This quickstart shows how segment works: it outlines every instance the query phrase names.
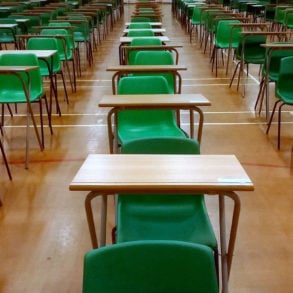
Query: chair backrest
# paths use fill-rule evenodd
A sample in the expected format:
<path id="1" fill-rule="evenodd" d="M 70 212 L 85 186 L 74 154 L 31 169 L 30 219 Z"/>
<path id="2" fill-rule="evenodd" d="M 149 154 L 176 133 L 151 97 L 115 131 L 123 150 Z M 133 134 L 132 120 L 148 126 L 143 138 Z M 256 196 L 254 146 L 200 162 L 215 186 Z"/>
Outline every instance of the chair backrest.
<path id="1" fill-rule="evenodd" d="M 146 22 L 143 22 L 139 23 L 130 23 L 129 25 L 129 29 L 151 29 L 152 27 L 150 23 Z"/>
<path id="2" fill-rule="evenodd" d="M 162 45 L 162 41 L 158 38 L 152 37 L 138 37 L 140 38 L 135 38 L 131 41 L 130 46 L 145 46 L 143 47 L 152 46 L 158 46 Z M 137 55 L 138 50 L 131 50 L 128 55 L 128 64 L 133 65 L 135 61 L 136 53 Z"/>
<path id="3" fill-rule="evenodd" d="M 131 20 L 131 22 L 149 22 L 152 20 L 148 17 L 133 17 Z"/>
<path id="4" fill-rule="evenodd" d="M 292 29 L 293 27 L 293 11 L 291 10 L 287 12 L 286 11 L 285 25 L 288 29 Z"/>
<path id="5" fill-rule="evenodd" d="M 259 64 L 264 64 L 266 55 L 266 49 L 262 46 L 261 45 L 265 43 L 266 43 L 266 37 L 265 35 L 261 35 L 259 36 L 247 36 L 244 40 L 244 61 L 248 63 Z M 238 59 L 241 59 L 242 55 L 243 43 L 242 45 L 242 40 L 239 44 L 237 51 L 237 55 Z"/>
<path id="6" fill-rule="evenodd" d="M 289 56 L 291 57 L 286 57 L 281 59 L 280 63 L 280 67 L 279 76 L 277 81 L 275 91 L 276 89 L 276 95 L 280 97 L 287 103 L 293 104 L 293 82 L 292 84 L 293 78 L 293 56 Z"/>
<path id="7" fill-rule="evenodd" d="M 30 82 L 30 95 L 32 99 L 40 96 L 44 94 L 43 88 L 42 79 L 39 67 L 39 63 L 37 58 L 35 54 L 29 53 L 17 53 L 17 51 L 14 53 L 4 53 L 0 55 L 0 66 L 38 66 L 37 68 L 29 72 Z M 19 96 L 14 93 L 18 92 L 23 98 L 22 92 L 24 91 L 23 86 L 19 78 L 12 74 L 10 75 L 0 75 L 0 85 L 1 91 L 5 92 L 5 94 L 11 101 L 15 100 L 17 103 Z M 28 87 L 28 79 L 26 73 L 20 73 L 20 75 L 25 82 L 26 87 Z"/>
<path id="8" fill-rule="evenodd" d="M 195 25 L 198 24 L 200 24 L 200 18 L 201 10 L 201 6 L 198 5 L 194 7 L 193 10 L 192 14 L 191 23 Z"/>
<path id="9" fill-rule="evenodd" d="M 131 77 L 126 77 L 119 79 L 118 90 L 117 89 L 118 94 L 133 94 L 131 95 L 140 94 L 169 94 L 171 93 L 169 89 L 168 84 L 166 80 L 163 76 L 133 76 Z M 118 125 L 122 123 L 131 125 L 134 124 L 138 125 L 147 123 L 147 121 L 154 123 L 159 122 L 161 119 L 172 120 L 174 119 L 174 115 L 173 111 L 165 110 L 123 110 L 118 113 Z"/>
<path id="10" fill-rule="evenodd" d="M 149 138 L 144 138 L 133 140 L 124 144 L 121 148 L 121 153 L 126 154 L 200 154 L 200 148 L 199 143 L 195 140 L 187 138 L 171 137 L 151 137 Z"/>
<path id="11" fill-rule="evenodd" d="M 139 37 L 150 36 L 154 36 L 154 32 L 150 29 L 133 29 L 135 30 L 130 30 L 127 35 L 129 37 Z"/>
<path id="12" fill-rule="evenodd" d="M 127 110 L 119 111 L 117 119 L 118 123 L 118 135 L 122 125 L 124 129 L 127 129 L 135 127 L 146 127 L 146 125 L 161 125 L 163 120 L 167 124 L 176 126 L 176 120 L 175 116 L 174 111 L 170 110 L 152 110 L 149 109 L 145 110 Z M 129 94 L 133 95 L 140 94 L 171 94 L 166 79 L 162 76 L 156 75 L 158 76 L 135 76 L 120 78 L 118 86 L 118 94 Z"/>
<path id="13" fill-rule="evenodd" d="M 55 21 L 53 22 L 49 22 L 48 26 L 54 27 L 58 27 L 62 26 L 66 27 L 70 27 L 72 26 L 70 22 L 64 21 Z"/>
<path id="14" fill-rule="evenodd" d="M 147 51 L 141 51 L 137 52 L 136 57 L 135 55 L 134 65 L 171 65 L 175 64 L 173 54 L 169 51 L 161 50 L 163 51 L 149 51 L 145 50 Z M 172 93 L 175 93 L 175 80 L 173 74 L 165 73 L 167 74 L 159 74 L 165 77 L 168 83 L 170 91 L 172 91 Z"/>
<path id="15" fill-rule="evenodd" d="M 221 48 L 229 48 L 231 42 L 231 47 L 233 48 L 237 48 L 240 42 L 240 37 L 241 27 L 235 27 L 231 26 L 231 24 L 236 23 L 240 23 L 240 21 L 238 20 L 220 20 L 217 25 L 215 39 L 215 45 Z"/>
<path id="16" fill-rule="evenodd" d="M 291 49 L 274 50 L 271 55 L 270 61 L 269 72 L 269 79 L 272 81 L 277 81 L 279 77 L 280 67 L 280 63 L 282 58 L 286 57 L 293 56 L 293 50 Z M 263 65 L 265 65 L 263 68 L 263 75 L 267 74 L 266 73 L 266 64 Z"/>
<path id="17" fill-rule="evenodd" d="M 43 37 L 45 38 L 30 38 L 28 41 L 27 45 L 27 49 L 32 50 L 56 50 L 58 51 L 58 44 L 57 39 L 53 38 L 49 38 Z M 53 63 L 53 64 L 51 64 L 51 58 L 49 58 L 45 61 L 46 60 L 39 59 L 39 63 L 42 77 L 43 76 L 49 76 L 49 72 L 48 63 L 50 67 L 52 65 L 52 70 L 54 74 L 62 70 L 59 56 L 58 52 L 57 54 L 54 54 L 53 59 L 52 57 Z"/>
<path id="18" fill-rule="evenodd" d="M 131 76 L 127 77 L 124 77 L 119 80 L 118 87 L 118 91 L 117 89 L 118 94 L 170 94 L 169 88 L 167 82 L 165 78 L 161 76 Z"/>
<path id="19" fill-rule="evenodd" d="M 98 292 L 103 293 L 126 292 L 131 293 L 144 292 L 161 293 L 166 292 L 170 293 L 174 292 L 190 292 L 213 293 L 218 292 L 218 288 L 213 255 L 213 251 L 208 247 L 198 244 L 194 244 L 177 241 L 132 241 L 134 242 L 123 243 L 106 246 L 95 250 L 90 251 L 85 255 L 84 262 L 83 287 L 83 293 L 94 293 Z"/>

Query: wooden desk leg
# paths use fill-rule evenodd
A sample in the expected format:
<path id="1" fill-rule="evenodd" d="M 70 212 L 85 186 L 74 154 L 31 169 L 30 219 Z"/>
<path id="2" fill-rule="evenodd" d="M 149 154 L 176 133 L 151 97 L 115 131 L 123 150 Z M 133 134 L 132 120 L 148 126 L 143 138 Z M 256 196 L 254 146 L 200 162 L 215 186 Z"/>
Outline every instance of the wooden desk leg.
<path id="1" fill-rule="evenodd" d="M 106 242 L 106 230 L 107 212 L 107 197 L 108 196 L 104 195 L 102 197 L 101 215 L 101 222 L 100 239 L 100 246 L 105 246 Z"/>
<path id="2" fill-rule="evenodd" d="M 101 195 L 102 199 L 100 225 L 101 225 L 100 232 L 100 246 L 105 246 L 106 240 L 106 231 L 107 209 L 107 195 L 102 195 L 93 191 L 86 196 L 85 203 L 85 207 L 88 224 L 91 239 L 92 245 L 94 249 L 99 247 L 98 242 L 95 225 L 94 220 L 93 212 L 91 203 L 94 198 Z"/>
<path id="3" fill-rule="evenodd" d="M 221 257 L 222 277 L 222 293 L 228 293 L 228 277 L 227 258 L 226 237 L 226 233 L 225 212 L 225 200 L 224 195 L 220 194 L 219 197 L 219 213 L 220 229 Z"/>
<path id="4" fill-rule="evenodd" d="M 238 226 L 240 211 L 241 204 L 238 196 L 234 191 L 229 193 L 221 194 L 219 196 L 219 202 L 220 224 L 220 230 L 221 252 L 222 278 L 222 292 L 228 292 L 228 281 L 230 273 L 235 244 Z M 234 208 L 232 217 L 232 221 L 230 231 L 228 249 L 227 251 L 226 235 L 225 212 L 225 196 L 231 198 L 234 202 Z"/>
<path id="5" fill-rule="evenodd" d="M 116 93 L 116 77 L 117 79 L 117 85 L 118 87 L 118 83 L 119 79 L 123 73 L 118 71 L 119 72 L 114 73 L 112 77 L 112 94 L 115 95 Z"/>
<path id="6" fill-rule="evenodd" d="M 199 115 L 199 121 L 198 132 L 197 139 L 200 144 L 201 142 L 202 134 L 204 118 L 204 115 L 201 109 L 200 108 L 195 106 L 191 111 L 196 111 Z M 194 127 L 192 130 L 194 134 Z M 193 117 L 193 112 L 192 115 Z M 194 126 L 194 121 L 193 124 Z M 190 114 L 191 116 L 191 113 Z M 190 122 L 191 124 L 191 121 Z"/>
<path id="7" fill-rule="evenodd" d="M 109 145 L 110 153 L 113 154 L 114 152 L 114 139 L 115 141 L 114 133 L 112 129 L 112 115 L 114 114 L 116 117 L 116 109 L 114 108 L 108 112 L 107 120 L 108 130 L 108 135 Z"/>
<path id="8" fill-rule="evenodd" d="M 92 191 L 86 196 L 85 203 L 85 207 L 88 225 L 91 239 L 92 245 L 92 246 L 94 249 L 99 247 L 98 244 L 94 220 L 91 203 L 92 199 L 100 195 Z"/>

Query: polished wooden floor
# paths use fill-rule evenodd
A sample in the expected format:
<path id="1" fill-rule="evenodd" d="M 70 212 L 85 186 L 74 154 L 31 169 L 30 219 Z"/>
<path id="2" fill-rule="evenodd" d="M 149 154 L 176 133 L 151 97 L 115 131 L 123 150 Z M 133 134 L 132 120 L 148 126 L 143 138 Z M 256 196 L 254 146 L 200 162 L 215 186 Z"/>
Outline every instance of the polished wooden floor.
<path id="1" fill-rule="evenodd" d="M 5 116 L 5 133 L 3 140 L 12 171 L 13 181 L 8 180 L 4 164 L 0 166 L 1 177 L 0 195 L 3 205 L 0 210 L 0 292 L 6 293 L 27 292 L 81 292 L 83 261 L 83 254 L 91 248 L 84 208 L 85 192 L 70 192 L 68 186 L 86 156 L 93 153 L 108 153 L 108 147 L 106 123 L 106 110 L 98 109 L 98 103 L 103 94 L 111 93 L 111 72 L 106 72 L 107 65 L 118 65 L 118 53 L 119 37 L 122 33 L 124 22 L 129 20 L 133 6 L 126 5 L 124 16 L 117 21 L 114 28 L 100 45 L 94 55 L 95 63 L 92 68 L 84 67 L 82 77 L 78 79 L 78 89 L 76 94 L 71 93 L 69 106 L 62 100 L 62 116 L 53 115 L 54 135 L 50 136 L 48 128 L 45 129 L 46 148 L 42 153 L 31 130 L 30 165 L 28 171 L 24 167 L 25 133 L 25 121 L 21 111 L 13 117 Z M 180 24 L 172 15 L 170 4 L 163 7 L 164 14 L 163 23 L 172 44 L 181 44 L 179 63 L 188 67 L 187 72 L 182 72 L 183 80 L 182 93 L 202 93 L 212 102 L 212 106 L 204 109 L 205 121 L 201 151 L 204 154 L 235 154 L 241 162 L 255 185 L 255 192 L 240 193 L 242 204 L 239 230 L 229 284 L 231 292 L 241 293 L 252 292 L 263 293 L 292 292 L 293 282 L 292 274 L 293 260 L 293 183 L 290 166 L 293 135 L 292 112 L 285 111 L 283 128 L 281 152 L 276 149 L 276 124 L 273 125 L 269 136 L 265 134 L 266 125 L 264 115 L 257 115 L 253 109 L 259 83 L 258 68 L 251 67 L 249 77 L 246 81 L 246 98 L 236 91 L 236 87 L 228 88 L 229 80 L 221 66 L 217 79 L 211 71 L 208 54 L 203 54 L 197 42 L 189 43 L 189 37 Z M 217 198 L 207 198 L 208 209 L 215 229 L 218 232 Z M 182 113 L 183 126 L 187 128 L 187 113 Z M 114 220 L 110 219 L 108 229 L 112 228 Z M 273 85 L 271 93 L 273 99 Z M 99 204 L 97 200 L 97 214 Z"/>

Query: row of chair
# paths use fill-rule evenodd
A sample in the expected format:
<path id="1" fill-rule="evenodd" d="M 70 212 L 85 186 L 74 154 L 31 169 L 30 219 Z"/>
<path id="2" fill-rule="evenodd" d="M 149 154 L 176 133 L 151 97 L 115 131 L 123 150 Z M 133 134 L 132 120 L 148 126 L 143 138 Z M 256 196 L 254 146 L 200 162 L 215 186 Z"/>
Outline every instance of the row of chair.
<path id="1" fill-rule="evenodd" d="M 223 59 L 223 51 L 228 51 L 228 55 L 226 67 L 226 75 L 230 67 L 230 62 L 229 57 L 233 56 L 237 60 L 235 69 L 230 81 L 229 87 L 231 87 L 238 71 L 237 91 L 239 89 L 240 79 L 243 78 L 244 66 L 247 66 L 247 76 L 248 74 L 248 65 L 252 64 L 261 66 L 261 79 L 259 92 L 255 104 L 255 110 L 259 107 L 259 113 L 261 112 L 264 98 L 268 98 L 264 95 L 267 90 L 268 81 L 276 83 L 276 93 L 283 92 L 285 84 L 282 82 L 278 83 L 277 81 L 282 74 L 281 70 L 288 66 L 281 67 L 281 59 L 293 55 L 293 49 L 288 42 L 288 32 L 284 31 L 285 25 L 278 31 L 271 29 L 276 21 L 276 17 L 271 23 L 244 23 L 239 19 L 235 18 L 235 16 L 227 17 L 227 13 L 218 8 L 213 7 L 203 4 L 198 4 L 193 7 L 193 16 L 191 19 L 190 40 L 192 39 L 193 29 L 198 26 L 205 32 L 206 36 L 209 32 L 210 24 L 210 19 L 214 19 L 211 29 L 212 34 L 208 36 L 213 47 L 211 56 L 212 70 L 216 67 L 216 77 L 218 74 L 218 56 L 217 51 L 221 50 Z M 280 49 L 276 48 L 271 52 L 270 48 L 266 48 L 265 44 L 272 41 L 277 37 L 279 41 L 275 44 L 280 44 Z M 276 15 L 281 11 L 289 16 L 291 13 L 289 6 L 276 8 Z M 278 150 L 280 147 L 280 128 L 281 118 L 278 119 Z M 266 133 L 269 132 L 275 109 L 275 107 L 269 120 Z M 293 101 L 286 98 L 285 104 L 292 105 Z M 288 49 L 281 45 L 288 43 Z M 203 31 L 199 37 L 200 43 L 203 33 Z M 290 62 L 287 58 L 284 62 Z M 281 96 L 281 101 L 285 98 Z M 288 91 L 288 85 L 285 90 Z M 280 98 L 279 94 L 275 95 Z M 281 90 L 277 89 L 281 86 Z M 266 112 L 270 111 L 266 108 Z M 214 20 L 218 17 L 217 21 Z M 206 45 L 204 51 L 206 50 Z"/>
<path id="2" fill-rule="evenodd" d="M 1 80 L 0 101 L 2 105 L 1 128 L 2 135 L 3 135 L 4 117 L 4 108 L 6 104 L 11 116 L 13 113 L 10 104 L 27 103 L 39 102 L 40 107 L 41 134 L 39 139 L 41 151 L 44 147 L 44 139 L 42 109 L 42 101 L 45 101 L 48 117 L 48 121 L 51 134 L 53 133 L 51 118 L 53 96 L 55 99 L 57 114 L 61 115 L 61 110 L 58 94 L 60 91 L 57 87 L 57 76 L 61 76 L 65 101 L 69 104 L 69 97 L 65 79 L 69 76 L 72 92 L 76 92 L 77 89 L 76 76 L 81 74 L 81 64 L 79 43 L 84 41 L 84 31 L 76 29 L 77 24 L 70 21 L 76 21 L 74 13 L 73 19 L 63 20 L 51 19 L 47 26 L 33 26 L 35 34 L 22 34 L 15 19 L 12 24 L 10 18 L 4 18 L 9 22 L 3 22 L 13 26 L 13 37 L 17 39 L 15 49 L 21 48 L 21 51 L 15 50 L 14 52 L 2 50 L 0 57 L 0 66 L 36 66 L 39 68 L 27 73 L 13 74 L 2 73 L 0 76 Z M 73 6 L 56 2 L 56 6 L 52 4 L 41 8 L 53 11 L 58 10 L 57 16 L 61 16 L 71 11 Z M 57 53 L 49 57 L 37 57 L 30 50 L 36 50 L 40 51 L 55 50 Z M 50 89 L 49 87 L 50 98 L 47 103 L 46 93 L 43 86 L 42 78 L 50 78 Z M 9 177 L 11 180 L 12 178 L 10 170 L 3 146 L 1 141 L 1 150 Z M 32 117 L 37 137 L 38 135 L 31 107 L 28 107 L 28 116 L 27 123 L 29 123 L 29 116 Z M 28 136 L 27 134 L 26 163 L 26 168 L 28 168 Z M 12 31 L 4 29 L 0 32 L 9 36 Z M 93 60 L 92 52 L 86 51 L 89 59 Z M 72 62 L 72 70 L 69 66 L 68 62 Z M 8 41 L 8 47 L 2 49 L 11 49 Z M 15 87 L 11 87 L 15 81 Z M 67 73 L 63 72 L 66 67 Z M 27 89 L 30 89 L 29 95 Z"/>
<path id="3" fill-rule="evenodd" d="M 217 241 L 207 212 L 203 195 L 167 195 L 161 194 L 151 195 L 119 194 L 117 198 L 116 219 L 117 226 L 113 234 L 115 244 L 110 245 L 89 251 L 85 256 L 84 267 L 83 292 L 114 292 L 121 291 L 133 292 L 138 288 L 144 292 L 218 292 L 218 256 Z M 125 155 L 133 154 L 200 154 L 200 144 L 195 140 L 188 138 L 178 125 L 174 110 L 157 110 L 127 110 L 119 111 L 117 117 L 117 132 L 121 153 Z M 142 73 L 138 75 L 126 76 L 120 79 L 118 85 L 118 95 L 129 94 L 135 99 L 135 94 L 173 94 L 175 90 L 173 76 L 169 74 L 146 75 Z M 168 51 L 164 50 L 164 46 L 156 41 L 152 42 L 152 38 L 138 37 L 133 39 L 130 46 L 149 46 L 154 44 L 162 46 L 162 50 L 136 50 L 128 52 L 128 62 L 132 65 L 143 65 L 174 64 L 174 56 Z M 108 282 L 107 274 L 111 274 L 113 282 Z"/>

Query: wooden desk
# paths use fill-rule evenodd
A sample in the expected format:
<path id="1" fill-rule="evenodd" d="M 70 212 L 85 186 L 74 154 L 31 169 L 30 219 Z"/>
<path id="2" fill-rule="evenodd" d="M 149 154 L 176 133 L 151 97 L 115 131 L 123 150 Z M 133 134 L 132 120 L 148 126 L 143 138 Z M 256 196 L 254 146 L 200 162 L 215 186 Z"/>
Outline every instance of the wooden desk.
<path id="1" fill-rule="evenodd" d="M 112 126 L 112 119 L 114 115 L 114 121 L 117 127 L 117 122 L 116 115 L 119 110 L 134 109 L 162 109 L 189 110 L 190 118 L 190 137 L 194 139 L 194 111 L 199 114 L 199 124 L 198 128 L 197 139 L 199 142 L 201 141 L 203 125 L 204 116 L 202 110 L 198 107 L 203 106 L 210 106 L 211 104 L 209 100 L 200 94 L 182 94 L 178 95 L 164 94 L 158 95 L 104 95 L 99 104 L 99 107 L 108 107 L 112 108 L 108 113 L 107 119 L 108 129 L 108 137 L 109 141 L 110 153 L 114 153 L 114 143 L 115 137 L 117 143 L 117 133 L 115 136 Z"/>
<path id="2" fill-rule="evenodd" d="M 43 147 L 43 142 L 40 137 L 35 119 L 32 108 L 30 100 L 30 77 L 29 72 L 38 68 L 37 66 L 0 66 L 0 75 L 4 74 L 7 75 L 14 75 L 21 81 L 23 88 L 26 100 L 27 106 L 27 110 L 32 120 L 35 132 L 41 151 L 43 150 L 44 146 Z M 28 169 L 29 157 L 29 137 L 28 133 L 29 123 L 29 119 L 27 119 L 27 124 L 26 145 L 26 155 L 25 168 Z M 22 73 L 26 74 L 27 80 L 28 81 L 25 81 L 21 74 Z M 6 49 L 4 52 L 0 50 L 0 54 L 2 54 L 6 53 Z M 17 52 L 19 51 L 15 51 L 13 52 Z"/>
<path id="3" fill-rule="evenodd" d="M 157 73 L 169 73 L 173 74 L 174 78 L 174 92 L 178 94 L 182 92 L 181 91 L 182 78 L 178 71 L 184 70 L 188 70 L 186 66 L 172 65 L 123 65 L 117 66 L 115 66 L 107 68 L 107 71 L 111 71 L 115 72 L 113 76 L 112 77 L 112 90 L 113 94 L 116 94 L 116 88 L 115 84 L 118 83 L 119 78 L 125 75 L 133 73 L 145 73 L 147 74 L 152 73 L 156 74 Z M 178 80 L 178 85 L 177 87 L 176 77 Z"/>
<path id="4" fill-rule="evenodd" d="M 15 46 L 16 49 L 18 49 L 18 44 L 16 38 L 16 29 L 18 25 L 16 24 L 0 24 L 0 30 L 8 30 L 10 31 L 12 35 L 14 40 L 13 42 Z"/>
<path id="5" fill-rule="evenodd" d="M 107 195 L 116 193 L 149 194 L 163 193 L 168 194 L 200 194 L 219 195 L 219 212 L 220 218 L 219 222 L 220 230 L 222 276 L 222 292 L 228 292 L 228 288 L 227 284 L 230 271 L 236 237 L 239 217 L 240 213 L 240 200 L 235 191 L 253 191 L 254 187 L 252 182 L 239 162 L 234 155 L 114 155 L 89 155 L 70 184 L 69 189 L 73 191 L 85 191 L 89 192 L 85 200 L 85 204 L 87 217 L 93 248 L 98 248 L 98 242 L 91 204 L 92 199 L 98 196 L 102 196 L 101 225 L 100 246 L 105 245 L 107 212 Z M 225 197 L 231 198 L 234 203 L 234 207 L 228 245 L 228 249 L 226 243 L 225 204 Z"/>

